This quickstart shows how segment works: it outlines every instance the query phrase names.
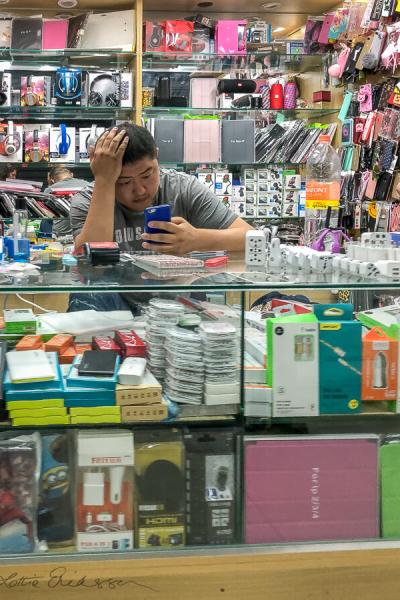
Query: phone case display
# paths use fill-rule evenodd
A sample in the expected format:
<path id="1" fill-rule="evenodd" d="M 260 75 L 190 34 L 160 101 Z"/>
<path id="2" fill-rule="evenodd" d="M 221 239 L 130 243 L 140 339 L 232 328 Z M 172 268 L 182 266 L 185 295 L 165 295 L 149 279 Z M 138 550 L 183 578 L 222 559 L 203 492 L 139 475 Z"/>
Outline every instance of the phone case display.
<path id="1" fill-rule="evenodd" d="M 168 431 L 140 432 L 135 433 L 136 508 L 137 538 L 137 548 L 173 548 L 185 545 L 185 473 L 184 446 L 180 432 L 173 430 Z"/>
<path id="2" fill-rule="evenodd" d="M 47 19 L 43 21 L 42 30 L 42 50 L 62 50 L 67 47 L 68 23 L 68 19 Z"/>
<path id="3" fill-rule="evenodd" d="M 130 10 L 119 11 L 89 14 L 83 30 L 83 35 L 80 42 L 79 47 L 86 49 L 98 49 L 102 50 L 115 48 L 124 51 L 133 51 L 135 47 L 135 11 Z"/>
<path id="4" fill-rule="evenodd" d="M 237 449 L 237 434 L 234 430 L 224 429 L 203 429 L 199 431 L 192 431 L 185 433 L 184 438 L 186 458 L 186 540 L 188 545 L 209 545 L 232 544 L 238 540 L 238 532 L 237 519 L 239 507 L 239 497 L 238 492 L 240 483 L 237 468 L 239 460 L 239 455 Z"/>
<path id="5" fill-rule="evenodd" d="M 8 121 L 8 122 L 0 124 L 0 162 L 15 163 L 19 163 L 23 161 L 23 129 L 22 125 L 15 125 L 13 121 Z"/>
<path id="6" fill-rule="evenodd" d="M 378 436 L 352 436 L 320 436 L 245 438 L 244 447 L 245 482 L 245 543 L 267 543 L 336 540 L 351 540 L 375 538 L 379 535 L 378 468 Z"/>
<path id="7" fill-rule="evenodd" d="M 46 95 L 45 97 L 46 84 L 48 77 L 40 75 L 21 76 L 21 106 L 27 107 L 36 106 L 46 106 Z"/>
<path id="8" fill-rule="evenodd" d="M 347 304 L 323 305 L 314 305 L 314 312 L 319 322 L 319 359 L 320 363 L 319 376 L 320 391 L 319 396 L 319 406 L 320 414 L 329 413 L 339 414 L 359 411 L 361 407 L 361 374 L 362 362 L 361 323 L 353 319 L 353 305 Z"/>
<path id="9" fill-rule="evenodd" d="M 68 432 L 41 435 L 41 471 L 39 487 L 40 493 L 38 511 L 38 537 L 40 541 L 45 541 L 49 547 L 71 545 L 75 534 L 74 521 L 74 468 L 71 437 Z"/>
<path id="10" fill-rule="evenodd" d="M 1 474 L 0 497 L 0 553 L 6 554 L 13 553 L 29 553 L 35 550 L 37 543 L 36 519 L 38 504 L 38 484 L 40 469 L 40 438 L 38 434 L 33 434 L 0 440 L 0 466 Z"/>
<path id="11" fill-rule="evenodd" d="M 50 162 L 66 163 L 74 163 L 76 158 L 75 153 L 76 153 L 75 144 L 75 136 L 76 132 L 75 127 L 68 127 L 64 125 L 60 125 L 60 127 L 51 127 L 50 132 Z"/>
<path id="12" fill-rule="evenodd" d="M 11 48 L 22 50 L 42 50 L 42 18 L 28 18 L 20 17 L 17 18 L 13 17 L 12 24 Z"/>
<path id="13" fill-rule="evenodd" d="M 89 551 L 124 551 L 132 549 L 134 537 L 133 524 L 134 507 L 133 500 L 134 488 L 133 484 L 134 476 L 135 455 L 133 434 L 128 431 L 97 430 L 99 431 L 79 431 L 77 443 L 77 504 L 76 508 L 77 550 L 82 552 Z"/>
<path id="14" fill-rule="evenodd" d="M 45 162 L 49 162 L 50 127 L 51 126 L 36 126 L 24 125 L 24 162 L 28 163 Z"/>
<path id="15" fill-rule="evenodd" d="M 92 107 L 120 107 L 120 89 L 121 81 L 120 74 L 112 71 L 103 71 L 105 72 L 88 73 L 88 105 Z"/>
<path id="16" fill-rule="evenodd" d="M 78 69 L 61 68 L 56 71 L 55 76 L 52 104 L 55 104 L 59 106 L 80 106 L 82 103 L 82 71 Z"/>
<path id="17" fill-rule="evenodd" d="M 381 508 L 381 534 L 383 538 L 398 538 L 400 534 L 400 505 L 399 488 L 400 444 L 400 440 L 398 436 L 384 436 L 379 450 L 380 470 Z"/>

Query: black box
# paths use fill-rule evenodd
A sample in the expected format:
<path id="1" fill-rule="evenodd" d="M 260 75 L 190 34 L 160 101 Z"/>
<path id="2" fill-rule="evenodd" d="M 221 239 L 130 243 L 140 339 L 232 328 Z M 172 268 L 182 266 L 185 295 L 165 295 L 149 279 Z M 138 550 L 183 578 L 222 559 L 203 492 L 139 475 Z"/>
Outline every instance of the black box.
<path id="1" fill-rule="evenodd" d="M 239 509 L 239 439 L 237 430 L 228 428 L 222 429 L 210 429 L 192 430 L 184 434 L 184 439 L 186 455 L 186 495 L 187 545 L 219 545 L 236 543 L 239 537 L 238 513 Z"/>

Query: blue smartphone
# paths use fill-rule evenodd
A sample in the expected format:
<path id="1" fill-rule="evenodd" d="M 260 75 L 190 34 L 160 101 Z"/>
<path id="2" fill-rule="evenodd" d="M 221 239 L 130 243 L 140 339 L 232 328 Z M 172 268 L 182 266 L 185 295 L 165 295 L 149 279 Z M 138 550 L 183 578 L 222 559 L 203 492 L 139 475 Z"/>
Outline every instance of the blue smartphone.
<path id="1" fill-rule="evenodd" d="M 155 206 L 144 209 L 144 229 L 145 233 L 151 234 L 155 234 L 159 233 L 166 234 L 167 232 L 163 230 L 157 228 L 149 227 L 148 223 L 152 221 L 158 221 L 171 222 L 171 208 L 169 204 L 165 204 L 163 205 Z M 156 243 L 150 241 L 147 243 Z"/>

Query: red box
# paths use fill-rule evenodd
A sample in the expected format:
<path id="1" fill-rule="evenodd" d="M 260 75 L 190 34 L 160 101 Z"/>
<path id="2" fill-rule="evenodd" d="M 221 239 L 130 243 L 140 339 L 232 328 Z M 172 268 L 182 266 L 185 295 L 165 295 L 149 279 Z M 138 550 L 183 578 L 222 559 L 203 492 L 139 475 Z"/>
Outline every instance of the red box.
<path id="1" fill-rule="evenodd" d="M 154 22 L 146 21 L 143 25 L 143 50 L 147 52 L 165 52 L 165 22 Z"/>
<path id="2" fill-rule="evenodd" d="M 165 51 L 176 53 L 182 52 L 191 53 L 192 51 L 192 44 L 194 27 L 194 23 L 192 22 L 180 20 L 167 20 L 165 23 Z"/>
<path id="3" fill-rule="evenodd" d="M 124 357 L 146 357 L 146 345 L 144 341 L 132 330 L 120 330 L 115 332 L 115 340 L 120 347 L 122 348 Z"/>
<path id="4" fill-rule="evenodd" d="M 313 92 L 313 102 L 331 102 L 331 91 L 321 90 L 319 91 Z"/>
<path id="5" fill-rule="evenodd" d="M 46 352 L 56 352 L 59 354 L 63 354 L 67 349 L 67 348 L 73 344 L 73 339 L 74 339 L 72 335 L 64 334 L 58 334 L 50 339 L 45 345 Z"/>
<path id="6" fill-rule="evenodd" d="M 41 335 L 26 335 L 17 343 L 16 348 L 17 351 L 26 351 L 30 350 L 41 349 L 43 341 Z"/>
<path id="7" fill-rule="evenodd" d="M 62 354 L 59 355 L 59 360 L 60 364 L 72 364 L 75 357 L 76 357 L 77 353 L 74 345 L 70 345 Z"/>
<path id="8" fill-rule="evenodd" d="M 92 338 L 93 349 L 98 350 L 113 350 L 118 351 L 122 356 L 123 351 L 120 345 L 117 344 L 114 339 L 108 336 L 103 337 L 99 336 L 96 336 Z"/>

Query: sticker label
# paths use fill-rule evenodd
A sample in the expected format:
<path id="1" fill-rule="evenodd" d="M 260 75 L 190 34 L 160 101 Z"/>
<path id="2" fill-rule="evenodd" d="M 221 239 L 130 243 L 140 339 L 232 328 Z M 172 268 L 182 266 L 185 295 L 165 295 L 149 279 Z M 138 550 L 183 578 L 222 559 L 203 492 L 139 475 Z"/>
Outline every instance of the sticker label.
<path id="1" fill-rule="evenodd" d="M 306 189 L 306 209 L 326 209 L 330 207 L 335 209 L 339 209 L 340 199 L 340 186 L 339 182 L 324 182 L 308 181 Z"/>

